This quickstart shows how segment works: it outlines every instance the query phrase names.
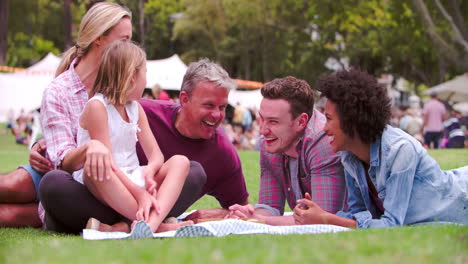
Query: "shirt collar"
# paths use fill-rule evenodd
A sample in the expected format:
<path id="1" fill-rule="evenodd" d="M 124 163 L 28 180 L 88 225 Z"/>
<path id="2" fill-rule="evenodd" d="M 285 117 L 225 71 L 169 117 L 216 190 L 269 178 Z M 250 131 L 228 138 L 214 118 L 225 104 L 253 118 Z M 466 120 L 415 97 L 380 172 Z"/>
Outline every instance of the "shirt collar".
<path id="1" fill-rule="evenodd" d="M 319 123 L 324 121 L 317 116 L 321 114 L 315 108 L 312 113 L 312 115 L 307 124 L 304 130 L 301 132 L 302 134 L 296 146 L 296 150 L 298 154 L 298 158 L 300 157 L 303 144 L 305 136 L 306 135 L 308 130 L 312 130 L 314 133 L 319 132 L 317 131 L 323 132 L 322 127 Z"/>
<path id="2" fill-rule="evenodd" d="M 77 93 L 82 91 L 86 91 L 86 87 L 85 86 L 82 82 L 80 78 L 76 72 L 74 68 L 79 63 L 80 59 L 79 57 L 76 57 L 71 63 L 68 70 L 69 71 L 69 75 L 73 84 L 70 88 L 72 92 Z"/>
<path id="3" fill-rule="evenodd" d="M 296 149 L 297 154 L 298 152 L 298 158 L 300 155 L 303 143 L 304 135 L 305 134 L 303 134 L 298 141 L 298 142 L 295 149 Z"/>
<path id="4" fill-rule="evenodd" d="M 380 137 L 370 145 L 370 167 L 376 167 L 380 165 L 381 147 L 381 137 Z M 358 158 L 352 153 L 348 151 L 341 151 L 337 153 L 340 155 L 342 164 L 343 163 L 355 163 L 360 162 Z"/>
<path id="5" fill-rule="evenodd" d="M 376 167 L 380 165 L 380 161 L 381 143 L 381 137 L 379 137 L 371 144 L 370 149 L 370 166 L 372 167 Z"/>

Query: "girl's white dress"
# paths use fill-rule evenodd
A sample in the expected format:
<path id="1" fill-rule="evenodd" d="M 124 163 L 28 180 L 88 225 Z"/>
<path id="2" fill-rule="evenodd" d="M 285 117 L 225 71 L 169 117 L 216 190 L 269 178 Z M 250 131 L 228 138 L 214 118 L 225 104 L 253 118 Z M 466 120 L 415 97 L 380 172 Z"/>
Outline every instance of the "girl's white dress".
<path id="1" fill-rule="evenodd" d="M 107 103 L 107 99 L 102 94 L 98 93 L 88 101 L 97 100 L 104 104 L 108 114 L 108 121 L 109 135 L 111 144 L 114 163 L 137 185 L 143 188 L 145 187 L 145 182 L 141 172 L 144 166 L 139 166 L 139 162 L 136 151 L 137 135 L 136 133 L 141 130 L 138 126 L 139 112 L 138 104 L 135 100 L 125 105 L 125 109 L 129 118 L 129 122 L 124 121 L 113 105 Z M 77 137 L 77 143 L 79 147 L 90 140 L 89 132 L 79 126 Z M 82 169 L 73 173 L 73 178 L 77 181 L 83 184 L 83 169 Z"/>

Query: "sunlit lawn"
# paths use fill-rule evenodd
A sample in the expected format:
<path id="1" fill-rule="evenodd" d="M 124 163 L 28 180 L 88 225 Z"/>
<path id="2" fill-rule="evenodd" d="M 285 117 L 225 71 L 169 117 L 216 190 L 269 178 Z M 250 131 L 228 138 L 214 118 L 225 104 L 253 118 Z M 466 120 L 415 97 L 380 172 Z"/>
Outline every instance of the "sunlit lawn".
<path id="1" fill-rule="evenodd" d="M 267 235 L 234 236 L 218 238 L 207 237 L 195 238 L 157 239 L 106 241 L 85 241 L 79 236 L 69 236 L 56 234 L 43 230 L 27 228 L 23 229 L 0 229 L 0 263 L 373 263 L 468 263 L 468 227 L 456 226 L 419 226 L 412 227 L 372 230 L 364 230 L 335 234 L 275 236 Z M 20 164 L 26 163 L 28 158 L 26 146 L 15 145 L 12 134 L 0 136 L 0 173 L 4 173 L 16 168 Z M 250 195 L 250 201 L 255 202 L 258 196 L 259 176 L 259 155 L 255 152 L 241 152 L 240 155 Z M 429 152 L 440 164 L 444 170 L 468 165 L 468 149 L 462 150 L 438 150 Z M 191 208 L 206 208 L 218 206 L 216 200 L 210 197 L 204 197 Z"/>

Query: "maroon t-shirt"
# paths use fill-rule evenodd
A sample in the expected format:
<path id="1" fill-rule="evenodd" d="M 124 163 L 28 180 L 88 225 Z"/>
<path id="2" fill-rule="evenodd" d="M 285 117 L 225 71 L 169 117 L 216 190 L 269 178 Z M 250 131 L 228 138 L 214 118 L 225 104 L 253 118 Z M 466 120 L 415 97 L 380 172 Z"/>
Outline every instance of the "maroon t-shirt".
<path id="1" fill-rule="evenodd" d="M 174 125 L 177 111 L 181 106 L 172 102 L 157 100 L 141 99 L 139 102 L 146 113 L 150 127 L 164 156 L 165 160 L 177 154 L 186 156 L 190 160 L 199 162 L 203 167 L 207 175 L 207 181 L 200 196 L 207 194 L 214 196 L 219 202 L 222 207 L 226 208 L 234 204 L 240 204 L 247 201 L 248 195 L 239 157 L 236 150 L 225 134 L 221 127 L 218 127 L 213 137 L 209 139 L 194 139 L 188 138 L 180 134 Z M 147 160 L 141 147 L 137 143 L 137 151 L 140 162 L 143 165 L 147 164 Z"/>

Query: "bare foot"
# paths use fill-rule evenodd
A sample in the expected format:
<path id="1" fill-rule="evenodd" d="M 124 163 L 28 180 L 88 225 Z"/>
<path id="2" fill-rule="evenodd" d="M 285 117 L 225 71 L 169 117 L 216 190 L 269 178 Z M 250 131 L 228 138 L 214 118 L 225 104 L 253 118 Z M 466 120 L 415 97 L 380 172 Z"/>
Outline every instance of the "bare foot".
<path id="1" fill-rule="evenodd" d="M 98 230 L 102 232 L 122 232 L 129 233 L 130 231 L 129 226 L 124 222 L 120 222 L 113 225 L 109 225 L 101 223 L 100 224 Z"/>
<path id="2" fill-rule="evenodd" d="M 157 227 L 156 233 L 170 231 L 178 229 L 180 227 L 188 225 L 193 225 L 194 223 L 193 221 L 189 220 L 190 221 L 185 221 L 175 224 L 161 223 L 158 228 Z"/>

